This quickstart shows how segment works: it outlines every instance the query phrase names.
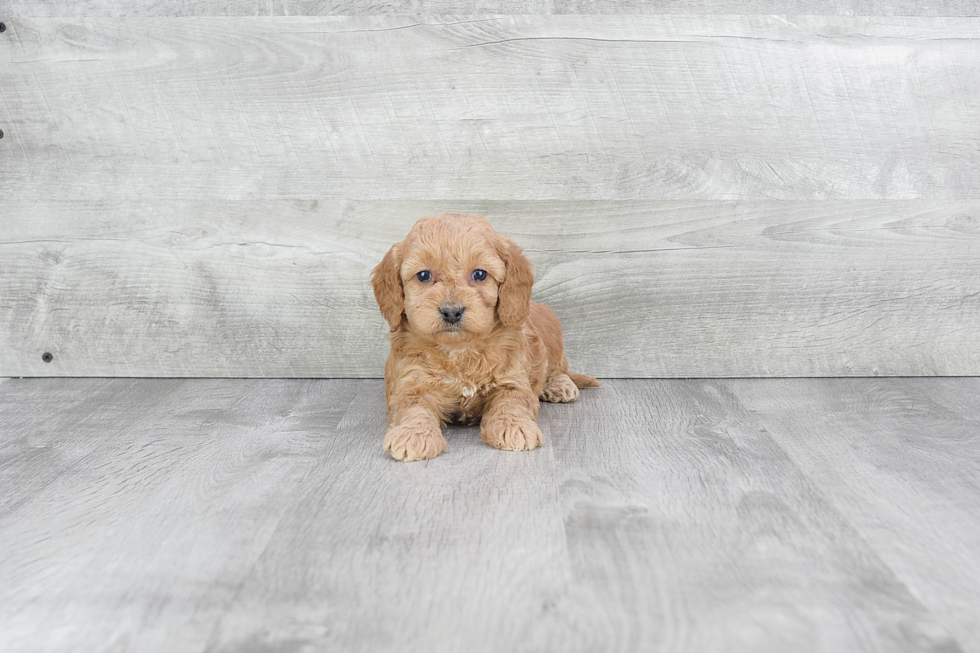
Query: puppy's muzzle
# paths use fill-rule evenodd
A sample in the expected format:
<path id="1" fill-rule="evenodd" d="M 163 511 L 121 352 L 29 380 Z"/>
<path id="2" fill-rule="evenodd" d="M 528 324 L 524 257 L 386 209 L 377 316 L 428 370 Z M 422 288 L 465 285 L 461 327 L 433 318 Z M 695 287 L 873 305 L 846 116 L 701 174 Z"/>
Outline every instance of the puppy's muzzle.
<path id="1" fill-rule="evenodd" d="M 439 310 L 445 323 L 452 325 L 457 325 L 461 320 L 466 307 L 461 306 L 440 306 Z"/>

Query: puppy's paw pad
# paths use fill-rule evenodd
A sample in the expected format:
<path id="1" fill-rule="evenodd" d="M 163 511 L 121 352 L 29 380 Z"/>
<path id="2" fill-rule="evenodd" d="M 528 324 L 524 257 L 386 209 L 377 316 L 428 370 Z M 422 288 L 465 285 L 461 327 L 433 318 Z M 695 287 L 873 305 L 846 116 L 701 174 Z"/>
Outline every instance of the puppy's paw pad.
<path id="1" fill-rule="evenodd" d="M 559 374 L 549 379 L 541 395 L 541 399 L 548 402 L 557 403 L 566 403 L 575 401 L 579 396 L 579 389 L 567 374 Z"/>
<path id="2" fill-rule="evenodd" d="M 393 459 L 401 461 L 413 461 L 434 458 L 447 450 L 447 443 L 440 429 L 412 424 L 399 424 L 388 428 L 384 439 L 383 448 Z"/>
<path id="3" fill-rule="evenodd" d="M 543 445 L 543 434 L 535 421 L 528 419 L 512 419 L 502 418 L 489 421 L 484 424 L 481 430 L 481 437 L 488 444 L 498 449 L 515 451 L 532 450 Z"/>

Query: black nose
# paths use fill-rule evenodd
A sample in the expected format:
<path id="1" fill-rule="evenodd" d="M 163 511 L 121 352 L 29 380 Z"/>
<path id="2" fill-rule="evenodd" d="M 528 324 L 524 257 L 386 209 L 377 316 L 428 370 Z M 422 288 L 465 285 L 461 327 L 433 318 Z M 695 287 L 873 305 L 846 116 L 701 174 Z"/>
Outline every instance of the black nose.
<path id="1" fill-rule="evenodd" d="M 439 309 L 444 321 L 450 324 L 456 324 L 460 322 L 465 309 L 463 306 L 444 306 Z"/>

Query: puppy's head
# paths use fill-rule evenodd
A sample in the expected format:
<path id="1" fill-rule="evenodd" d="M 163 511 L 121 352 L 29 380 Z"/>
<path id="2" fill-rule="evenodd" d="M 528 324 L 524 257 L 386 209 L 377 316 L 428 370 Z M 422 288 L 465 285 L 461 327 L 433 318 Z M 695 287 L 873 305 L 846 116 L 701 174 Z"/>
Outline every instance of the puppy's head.
<path id="1" fill-rule="evenodd" d="M 520 326 L 528 316 L 533 276 L 531 264 L 512 240 L 496 233 L 484 217 L 459 214 L 444 214 L 420 219 L 405 239 L 391 248 L 372 272 L 372 282 L 376 298 L 383 315 L 394 332 L 404 325 L 411 332 L 442 344 L 459 343 L 486 335 L 499 323 L 508 326 Z"/>

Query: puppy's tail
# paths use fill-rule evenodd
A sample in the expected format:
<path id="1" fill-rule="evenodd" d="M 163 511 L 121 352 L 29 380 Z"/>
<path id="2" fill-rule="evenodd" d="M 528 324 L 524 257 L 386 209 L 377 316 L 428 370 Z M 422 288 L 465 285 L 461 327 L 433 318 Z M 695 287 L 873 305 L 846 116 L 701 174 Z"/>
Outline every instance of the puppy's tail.
<path id="1" fill-rule="evenodd" d="M 569 371 L 567 374 L 575 384 L 579 388 L 597 387 L 603 385 L 598 380 L 590 376 Z"/>

